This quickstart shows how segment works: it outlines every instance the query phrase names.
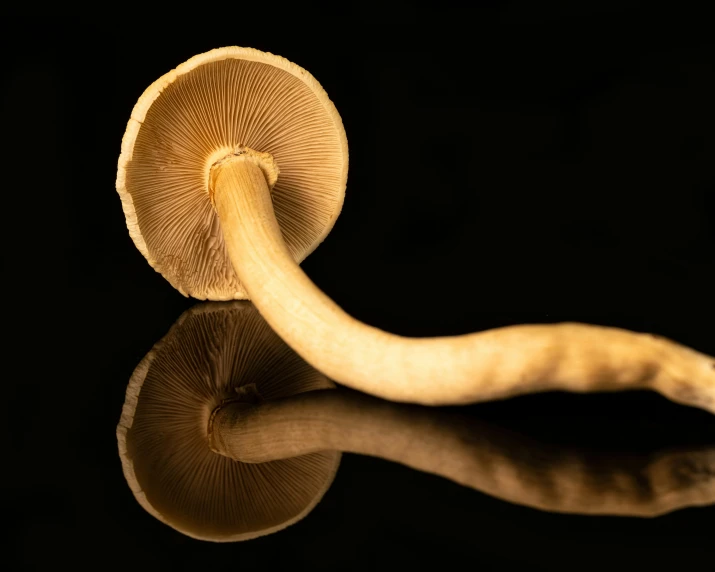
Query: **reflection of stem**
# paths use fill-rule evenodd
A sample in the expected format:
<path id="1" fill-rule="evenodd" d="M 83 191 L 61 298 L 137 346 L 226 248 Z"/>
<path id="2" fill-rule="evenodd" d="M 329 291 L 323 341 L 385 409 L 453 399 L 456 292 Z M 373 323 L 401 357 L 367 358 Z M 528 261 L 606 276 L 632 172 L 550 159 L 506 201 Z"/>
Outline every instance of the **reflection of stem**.
<path id="1" fill-rule="evenodd" d="M 230 403 L 215 412 L 211 434 L 212 447 L 218 452 L 241 462 L 256 463 L 288 458 L 322 450 L 337 450 L 379 457 L 446 478 L 458 483 L 508 501 L 554 512 L 640 516 L 656 516 L 679 508 L 715 503 L 715 447 L 662 452 L 647 456 L 608 455 L 550 446 L 463 415 L 416 406 L 391 403 L 346 390 L 312 392 L 257 405 Z"/>

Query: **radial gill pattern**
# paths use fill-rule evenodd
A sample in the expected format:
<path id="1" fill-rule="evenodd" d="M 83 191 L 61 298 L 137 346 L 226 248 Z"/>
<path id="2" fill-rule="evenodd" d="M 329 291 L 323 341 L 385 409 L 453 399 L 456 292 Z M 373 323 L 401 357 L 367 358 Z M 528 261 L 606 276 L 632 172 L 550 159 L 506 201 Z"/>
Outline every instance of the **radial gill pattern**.
<path id="1" fill-rule="evenodd" d="M 227 254 L 219 221 L 208 196 L 208 176 L 211 165 L 241 145 L 273 155 L 281 172 L 272 191 L 275 213 L 289 250 L 298 263 L 311 253 L 330 231 L 342 207 L 347 173 L 347 139 L 338 113 L 321 86 L 308 72 L 280 57 L 247 48 L 217 49 L 192 58 L 151 85 L 137 102 L 124 137 L 117 175 L 117 189 L 121 197 L 130 234 L 150 264 L 184 295 L 213 300 L 245 299 L 248 295 L 236 277 Z"/>
<path id="2" fill-rule="evenodd" d="M 212 541 L 246 540 L 284 528 L 306 515 L 321 498 L 334 478 L 340 458 L 340 452 L 323 452 L 261 464 L 244 464 L 212 452 L 208 447 L 207 430 L 210 413 L 222 400 L 234 398 L 247 386 L 254 384 L 260 398 L 268 400 L 302 392 L 333 387 L 332 383 L 297 356 L 266 324 L 249 302 L 233 302 L 224 304 L 207 303 L 187 311 L 137 367 L 130 381 L 121 420 L 117 430 L 119 449 L 126 478 L 139 503 L 157 518 L 189 536 Z"/>

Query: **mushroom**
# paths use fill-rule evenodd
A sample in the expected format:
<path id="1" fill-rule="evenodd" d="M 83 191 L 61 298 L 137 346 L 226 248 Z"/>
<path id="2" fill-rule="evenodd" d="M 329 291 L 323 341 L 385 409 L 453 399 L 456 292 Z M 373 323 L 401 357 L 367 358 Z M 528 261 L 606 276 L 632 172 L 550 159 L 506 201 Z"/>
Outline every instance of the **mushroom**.
<path id="1" fill-rule="evenodd" d="M 187 310 L 139 364 L 131 378 L 117 432 L 119 451 L 125 476 L 139 504 L 159 520 L 194 538 L 216 541 L 244 540 L 275 532 L 301 519 L 317 505 L 335 477 L 342 451 L 379 457 L 430 473 L 507 501 L 553 512 L 639 516 L 654 516 L 685 507 L 715 503 L 715 450 L 712 446 L 661 451 L 645 459 L 554 447 L 457 412 L 388 402 L 338 388 L 294 353 L 269 327 L 249 302 L 222 303 L 206 303 Z"/>
<path id="2" fill-rule="evenodd" d="M 313 284 L 298 265 L 327 236 L 342 207 L 348 167 L 347 139 L 339 114 L 321 86 L 307 71 L 280 57 L 248 48 L 226 47 L 195 56 L 154 82 L 136 102 L 123 139 L 116 183 L 132 239 L 151 265 L 184 295 L 215 300 L 250 298 L 273 329 L 305 360 L 333 380 L 354 389 L 390 400 L 430 405 L 471 403 L 538 391 L 561 390 L 577 392 L 652 389 L 674 401 L 715 412 L 715 358 L 664 338 L 615 328 L 576 323 L 516 325 L 460 336 L 412 339 L 391 334 L 354 320 Z"/>
<path id="3" fill-rule="evenodd" d="M 207 434 L 211 412 L 220 404 L 230 402 L 249 404 L 259 398 L 272 399 L 333 387 L 332 383 L 297 356 L 266 324 L 248 302 L 235 302 L 230 304 L 208 303 L 186 311 L 162 340 L 158 342 L 139 364 L 130 379 L 117 433 L 119 451 L 125 476 L 136 499 L 150 514 L 184 534 L 199 539 L 215 541 L 246 540 L 277 531 L 303 518 L 317 504 L 332 482 L 340 460 L 340 452 L 324 451 L 258 465 L 250 465 L 234 461 L 209 450 Z"/>

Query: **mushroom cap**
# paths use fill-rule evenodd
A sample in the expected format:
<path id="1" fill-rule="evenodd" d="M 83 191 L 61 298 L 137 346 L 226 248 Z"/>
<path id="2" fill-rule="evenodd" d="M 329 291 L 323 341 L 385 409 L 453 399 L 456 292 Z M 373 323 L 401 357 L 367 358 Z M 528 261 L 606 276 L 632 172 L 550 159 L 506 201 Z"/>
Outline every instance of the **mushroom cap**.
<path id="1" fill-rule="evenodd" d="M 271 191 L 275 213 L 288 249 L 299 263 L 329 234 L 342 208 L 348 169 L 348 143 L 340 116 L 322 87 L 309 72 L 281 57 L 249 48 L 225 47 L 195 56 L 149 85 L 134 107 L 123 138 L 116 182 L 131 238 L 153 268 L 162 274 L 182 294 L 200 299 L 221 300 L 244 299 L 248 297 L 229 260 L 219 221 L 208 194 L 209 170 L 214 163 L 244 147 L 272 155 L 281 172 Z"/>
<path id="2" fill-rule="evenodd" d="M 156 518 L 188 536 L 217 542 L 247 540 L 283 529 L 307 515 L 320 500 L 334 479 L 341 456 L 340 452 L 328 451 L 260 464 L 247 464 L 235 461 L 210 450 L 207 435 L 210 415 L 217 406 L 226 400 L 276 399 L 307 391 L 333 388 L 334 384 L 305 362 L 272 331 L 249 302 L 202 303 L 185 312 L 139 364 L 130 379 L 117 433 L 119 451 L 125 476 L 138 502 Z"/>

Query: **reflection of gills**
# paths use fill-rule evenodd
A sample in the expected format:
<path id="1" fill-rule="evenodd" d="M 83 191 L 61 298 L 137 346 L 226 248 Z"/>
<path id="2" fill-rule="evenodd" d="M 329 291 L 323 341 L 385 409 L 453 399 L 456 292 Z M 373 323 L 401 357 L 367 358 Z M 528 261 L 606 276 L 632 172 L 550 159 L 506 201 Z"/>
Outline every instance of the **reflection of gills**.
<path id="1" fill-rule="evenodd" d="M 214 415 L 210 441 L 216 451 L 241 462 L 259 463 L 327 450 L 336 450 L 379 457 L 447 478 L 458 483 L 515 503 L 557 512 L 641 516 L 654 516 L 687 506 L 707 505 L 715 502 L 715 449 L 711 447 L 685 451 L 664 451 L 646 458 L 623 455 L 602 455 L 550 446 L 463 415 L 420 407 L 395 404 L 345 390 L 313 392 L 257 405 L 230 403 L 218 409 Z"/>
<path id="2" fill-rule="evenodd" d="M 551 448 L 454 412 L 386 402 L 343 389 L 335 391 L 333 383 L 301 359 L 268 325 L 249 302 L 200 304 L 187 311 L 136 367 L 128 386 L 116 437 L 124 474 L 138 502 L 155 517 L 191 537 L 215 541 L 245 540 L 280 530 L 308 514 L 331 485 L 343 451 L 375 455 L 441 476 L 501 498 L 548 510 L 586 513 L 652 515 L 682 507 L 711 503 L 715 498 L 715 449 L 662 453 L 645 460 L 599 459 L 588 454 Z M 218 448 L 245 463 L 217 452 Z"/>
<path id="3" fill-rule="evenodd" d="M 245 540 L 280 530 L 308 514 L 332 483 L 340 460 L 340 452 L 328 451 L 260 465 L 251 465 L 233 461 L 209 450 L 207 438 L 208 421 L 212 411 L 224 400 L 251 397 L 246 387 L 255 388 L 264 399 L 272 400 L 302 392 L 335 387 L 332 383 L 296 355 L 267 325 L 249 302 L 212 303 L 195 306 L 182 315 L 163 339 L 157 343 L 136 368 L 129 382 L 121 418 L 117 428 L 118 447 L 125 476 L 136 499 L 153 516 L 187 535 L 204 540 L 221 541 Z"/>
<path id="4" fill-rule="evenodd" d="M 149 262 L 185 295 L 218 300 L 250 297 L 271 326 L 302 358 L 330 378 L 351 388 L 389 400 L 430 405 L 467 403 L 553 389 L 575 392 L 650 388 L 675 401 L 715 412 L 715 359 L 668 340 L 618 329 L 571 323 L 515 326 L 461 336 L 413 339 L 390 334 L 353 319 L 318 288 L 297 265 L 328 235 L 342 207 L 348 168 L 348 144 L 340 116 L 323 89 L 308 72 L 282 58 L 247 48 L 227 47 L 196 56 L 152 83 L 136 104 L 123 139 L 116 180 L 131 237 Z"/>

